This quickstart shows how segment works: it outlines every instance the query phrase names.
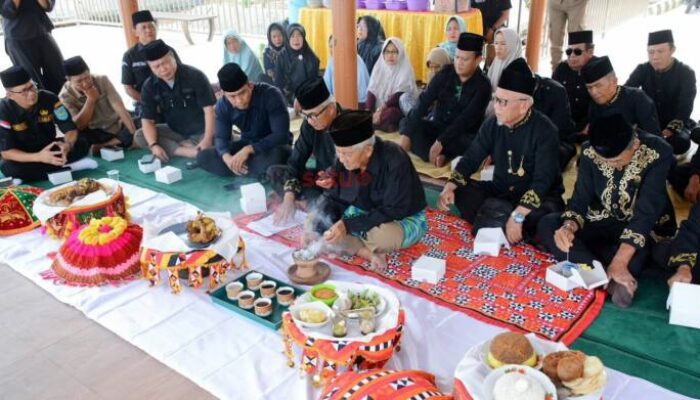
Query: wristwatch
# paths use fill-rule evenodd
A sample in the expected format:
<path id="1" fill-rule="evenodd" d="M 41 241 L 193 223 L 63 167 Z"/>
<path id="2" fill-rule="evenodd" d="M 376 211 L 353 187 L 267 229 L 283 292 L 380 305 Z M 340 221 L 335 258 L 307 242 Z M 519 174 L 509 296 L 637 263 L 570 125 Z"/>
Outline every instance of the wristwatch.
<path id="1" fill-rule="evenodd" d="M 522 224 L 523 223 L 525 219 L 525 215 L 522 214 L 522 213 L 515 211 L 513 211 L 510 216 L 514 221 L 514 222 L 518 224 Z"/>

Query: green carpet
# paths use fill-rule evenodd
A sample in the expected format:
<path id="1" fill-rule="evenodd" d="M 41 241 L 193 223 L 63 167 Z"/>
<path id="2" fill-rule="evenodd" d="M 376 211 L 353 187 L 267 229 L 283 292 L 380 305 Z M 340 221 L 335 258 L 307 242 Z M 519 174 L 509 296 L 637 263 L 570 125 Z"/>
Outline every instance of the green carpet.
<path id="1" fill-rule="evenodd" d="M 608 300 L 601 314 L 572 347 L 600 357 L 606 365 L 616 370 L 648 380 L 675 392 L 700 399 L 700 330 L 668 325 L 668 313 L 665 308 L 668 291 L 665 281 L 645 278 L 640 281 L 639 292 L 632 307 L 625 310 L 619 309 Z M 124 160 L 109 162 L 98 159 L 99 169 L 75 173 L 73 178 L 90 177 L 97 178 L 106 177 L 106 171 L 117 168 L 120 172 L 120 180 L 167 194 L 178 199 L 192 204 L 206 211 L 229 211 L 235 214 L 240 213 L 240 190 L 226 191 L 223 186 L 232 182 L 249 183 L 254 181 L 249 178 L 222 178 L 214 176 L 200 169 L 185 170 L 186 159 L 175 159 L 169 164 L 182 169 L 184 179 L 171 185 L 156 182 L 153 174 L 145 175 L 138 170 L 137 160 L 146 152 L 142 150 L 128 151 Z M 435 207 L 440 192 L 433 188 L 425 188 L 429 206 Z M 35 185 L 45 188 L 53 186 L 48 182 L 42 182 Z"/>

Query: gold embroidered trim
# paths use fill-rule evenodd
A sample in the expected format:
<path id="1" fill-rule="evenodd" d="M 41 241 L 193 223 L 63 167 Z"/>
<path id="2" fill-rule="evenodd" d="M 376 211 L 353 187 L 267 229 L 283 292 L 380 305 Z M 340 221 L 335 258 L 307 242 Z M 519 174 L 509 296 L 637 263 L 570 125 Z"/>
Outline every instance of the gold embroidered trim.
<path id="1" fill-rule="evenodd" d="M 582 215 L 570 210 L 566 210 L 562 215 L 562 219 L 575 221 L 578 225 L 579 229 L 584 227 L 585 220 Z"/>
<path id="2" fill-rule="evenodd" d="M 292 192 L 296 194 L 298 194 L 302 192 L 302 188 L 300 183 L 298 179 L 290 179 L 284 182 L 284 191 L 287 192 L 287 191 Z"/>
<path id="3" fill-rule="evenodd" d="M 644 171 L 647 168 L 661 156 L 657 151 L 642 144 L 635 152 L 629 164 L 625 167 L 624 172 L 617 185 L 614 179 L 614 168 L 611 166 L 591 147 L 586 148 L 583 153 L 587 157 L 591 159 L 607 180 L 606 186 L 601 195 L 601 203 L 604 209 L 598 210 L 588 209 L 586 218 L 591 221 L 599 221 L 614 216 L 621 221 L 628 221 L 632 218 L 637 194 L 638 187 L 631 194 L 627 191 L 630 182 L 639 184 Z M 613 193 L 617 188 L 619 200 L 614 208 L 612 203 Z"/>
<path id="4" fill-rule="evenodd" d="M 457 171 L 453 171 L 450 176 L 450 177 L 448 181 L 456 184 L 460 186 L 464 186 L 468 183 L 466 179 L 461 173 Z"/>
<path id="5" fill-rule="evenodd" d="M 683 121 L 676 119 L 671 121 L 667 124 L 666 129 L 670 130 L 675 133 L 679 132 L 683 129 L 684 125 Z"/>
<path id="6" fill-rule="evenodd" d="M 520 200 L 521 205 L 529 206 L 536 209 L 540 207 L 541 205 L 541 200 L 537 193 L 533 190 L 528 190 L 528 191 L 524 193 Z"/>
<path id="7" fill-rule="evenodd" d="M 679 266 L 685 264 L 689 265 L 692 269 L 696 265 L 697 259 L 697 253 L 681 253 L 675 256 L 674 256 L 669 259 L 669 266 Z"/>
<path id="8" fill-rule="evenodd" d="M 523 118 L 523 119 L 516 123 L 516 125 L 515 123 L 511 129 L 514 130 L 518 128 L 528 122 L 532 115 L 532 107 L 531 107 Z"/>
<path id="9" fill-rule="evenodd" d="M 611 100 L 604 105 L 609 106 L 615 102 L 619 97 L 621 93 L 622 87 L 620 86 L 618 86 L 615 94 L 611 99 Z"/>
<path id="10" fill-rule="evenodd" d="M 646 238 L 641 234 L 634 232 L 631 230 L 627 228 L 625 228 L 622 233 L 620 237 L 621 240 L 630 240 L 636 245 L 640 247 L 644 247 L 645 246 Z"/>

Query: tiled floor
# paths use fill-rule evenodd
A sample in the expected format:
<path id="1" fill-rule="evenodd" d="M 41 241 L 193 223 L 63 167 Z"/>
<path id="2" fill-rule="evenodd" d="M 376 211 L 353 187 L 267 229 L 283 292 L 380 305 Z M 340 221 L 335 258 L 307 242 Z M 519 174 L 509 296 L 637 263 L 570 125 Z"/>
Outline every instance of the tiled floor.
<path id="1" fill-rule="evenodd" d="M 49 294 L 5 265 L 0 265 L 0 361 L 0 399 L 156 399 L 208 399 L 212 396 L 176 372 L 170 369 L 109 331 L 87 318 L 77 310 L 58 301 Z"/>

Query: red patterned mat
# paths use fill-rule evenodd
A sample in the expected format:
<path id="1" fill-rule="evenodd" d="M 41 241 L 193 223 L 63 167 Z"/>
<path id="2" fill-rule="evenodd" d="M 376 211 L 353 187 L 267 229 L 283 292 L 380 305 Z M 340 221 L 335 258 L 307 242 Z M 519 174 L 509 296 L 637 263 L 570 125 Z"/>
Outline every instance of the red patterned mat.
<path id="1" fill-rule="evenodd" d="M 362 258 L 345 256 L 328 260 L 338 266 L 362 274 L 376 277 L 395 287 L 420 296 L 441 305 L 491 324 L 522 332 L 533 332 L 549 340 L 561 341 L 569 345 L 588 327 L 601 311 L 606 293 L 601 290 L 591 291 L 576 289 L 569 292 L 562 291 L 544 282 L 546 266 L 554 262 L 551 257 L 529 245 L 519 245 L 503 251 L 499 257 L 477 255 L 472 252 L 474 238 L 470 232 L 470 224 L 455 216 L 430 208 L 427 213 L 429 228 L 428 232 L 419 243 L 388 255 L 388 269 L 378 273 L 368 270 L 369 263 Z M 447 260 L 446 276 L 437 285 L 411 280 L 411 265 L 421 254 Z M 274 235 L 271 239 L 292 247 L 297 247 L 302 233 L 301 226 Z M 239 227 L 255 233 L 247 228 L 247 224 L 264 216 L 260 214 L 250 216 L 242 215 L 234 218 Z"/>

